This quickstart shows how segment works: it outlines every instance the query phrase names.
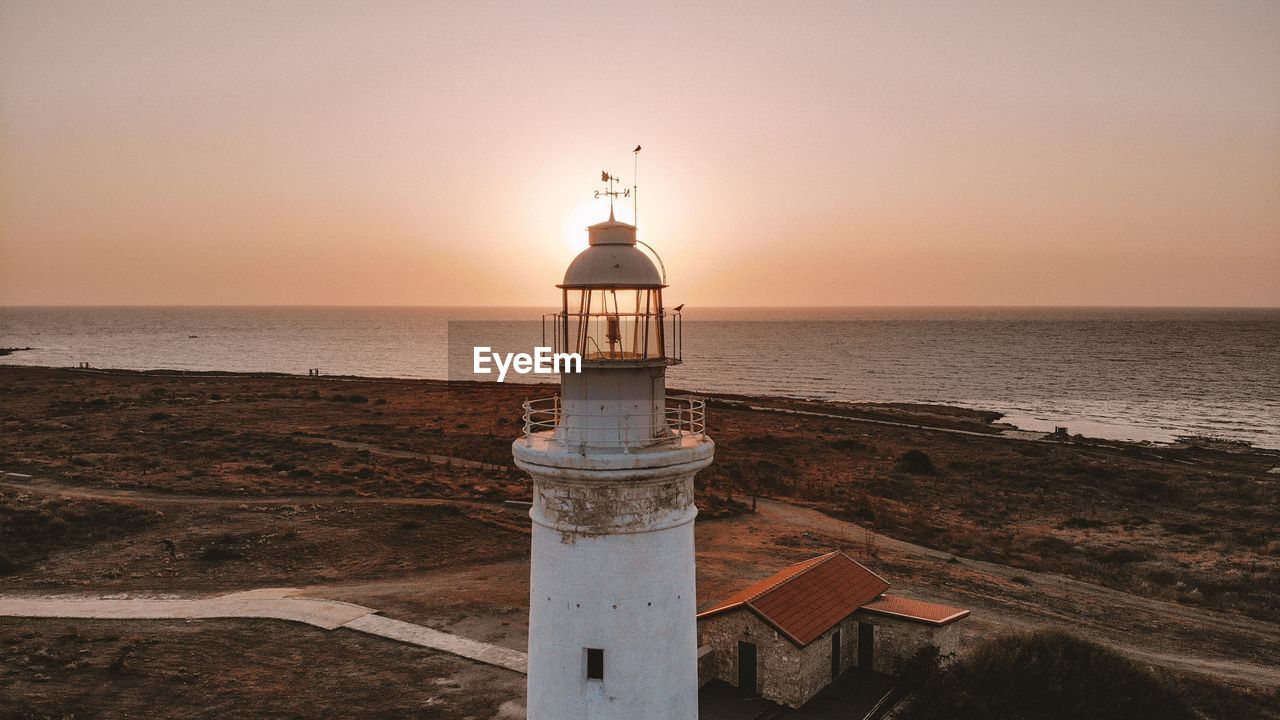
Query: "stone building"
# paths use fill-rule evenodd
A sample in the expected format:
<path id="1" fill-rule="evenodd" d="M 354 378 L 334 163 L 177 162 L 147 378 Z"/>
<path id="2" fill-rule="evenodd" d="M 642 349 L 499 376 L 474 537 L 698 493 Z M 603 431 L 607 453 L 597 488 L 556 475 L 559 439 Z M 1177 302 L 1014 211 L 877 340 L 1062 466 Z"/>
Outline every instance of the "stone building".
<path id="1" fill-rule="evenodd" d="M 719 679 L 745 691 L 794 708 L 802 705 L 849 668 L 892 674 L 899 663 L 929 644 L 946 653 L 956 650 L 956 622 L 970 615 L 967 610 L 886 594 L 890 583 L 839 551 L 798 563 L 749 586 L 698 615 L 699 643 L 707 649 L 700 666 L 701 680 Z"/>

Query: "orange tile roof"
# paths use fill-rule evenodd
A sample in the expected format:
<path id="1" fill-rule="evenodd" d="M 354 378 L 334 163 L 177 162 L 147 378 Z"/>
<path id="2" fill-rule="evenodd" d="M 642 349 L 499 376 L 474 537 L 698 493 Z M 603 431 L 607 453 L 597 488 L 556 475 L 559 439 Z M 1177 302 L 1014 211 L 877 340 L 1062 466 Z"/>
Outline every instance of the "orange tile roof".
<path id="1" fill-rule="evenodd" d="M 741 607 L 746 607 L 802 648 L 859 608 L 883 593 L 890 586 L 887 582 L 841 552 L 833 552 L 791 566 L 746 588 L 698 615 L 700 619 Z"/>
<path id="2" fill-rule="evenodd" d="M 962 619 L 970 614 L 969 610 L 897 596 L 885 594 L 861 607 L 866 611 L 939 626 Z"/>

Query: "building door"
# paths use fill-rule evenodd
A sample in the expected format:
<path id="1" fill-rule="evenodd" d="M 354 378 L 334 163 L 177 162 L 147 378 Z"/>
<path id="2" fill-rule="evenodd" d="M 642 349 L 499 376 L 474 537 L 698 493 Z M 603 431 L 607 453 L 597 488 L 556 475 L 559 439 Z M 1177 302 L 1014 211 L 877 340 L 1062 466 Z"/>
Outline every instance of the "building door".
<path id="1" fill-rule="evenodd" d="M 838 678 L 842 670 L 841 663 L 841 655 L 842 633 L 841 629 L 837 629 L 831 636 L 831 677 L 833 681 Z"/>
<path id="2" fill-rule="evenodd" d="M 757 648 L 755 644 L 743 641 L 738 641 L 738 687 L 742 692 L 752 695 L 756 695 L 758 686 L 757 673 Z"/>
<path id="3" fill-rule="evenodd" d="M 858 653 L 858 668 L 869 671 L 873 670 L 874 630 L 874 625 L 866 623 L 859 622 Z"/>

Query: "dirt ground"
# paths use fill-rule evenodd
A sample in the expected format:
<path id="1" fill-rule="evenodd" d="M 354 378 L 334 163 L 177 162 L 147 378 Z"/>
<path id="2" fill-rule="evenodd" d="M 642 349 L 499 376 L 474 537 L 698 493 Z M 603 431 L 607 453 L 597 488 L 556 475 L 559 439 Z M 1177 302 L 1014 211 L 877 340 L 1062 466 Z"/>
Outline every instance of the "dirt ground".
<path id="1" fill-rule="evenodd" d="M 21 620 L 0 618 L 0 718 L 78 719 L 83 718 L 440 718 L 493 718 L 514 698 L 523 696 L 523 676 L 450 656 L 342 629 L 330 632 L 279 621 L 151 621 Z"/>
<path id="2" fill-rule="evenodd" d="M 141 592 L 206 593 L 266 586 L 298 586 L 317 596 L 360 603 L 394 617 L 523 650 L 527 619 L 528 519 L 505 501 L 528 499 L 528 484 L 508 466 L 523 399 L 554 393 L 549 388 L 357 379 L 98 373 L 0 366 L 0 470 L 20 475 L 0 476 L 0 594 Z M 1024 442 L 1002 437 L 991 413 L 941 407 L 790 402 L 723 397 L 708 410 L 718 460 L 699 476 L 699 600 L 703 606 L 791 562 L 840 547 L 888 578 L 896 592 L 973 609 L 963 626 L 972 637 L 1048 625 L 1098 639 L 1173 676 L 1208 717 L 1280 716 L 1275 648 L 1280 646 L 1280 478 L 1266 471 L 1280 464 L 1280 454 L 1206 442 L 1164 448 L 1092 441 Z M 495 717 L 503 701 L 521 699 L 523 677 L 407 646 L 274 623 L 75 623 L 9 619 L 0 623 L 0 708 L 19 708 L 15 717 L 118 716 L 171 694 L 179 666 L 199 676 L 163 711 L 186 717 L 215 706 L 223 717 Z M 110 661 L 127 642 L 110 638 L 146 638 L 144 672 L 113 678 Z M 302 674 L 289 691 L 265 699 L 277 662 Z M 318 697 L 327 692 L 368 702 L 348 712 Z M 466 672 L 458 687 L 431 695 L 434 681 Z M 236 665 L 239 684 L 217 681 L 219 664 Z M 403 681 L 421 664 L 430 665 L 417 686 Z M 179 649 L 193 642 L 200 652 L 185 660 Z M 485 685 L 473 698 L 464 691 L 472 681 Z"/>

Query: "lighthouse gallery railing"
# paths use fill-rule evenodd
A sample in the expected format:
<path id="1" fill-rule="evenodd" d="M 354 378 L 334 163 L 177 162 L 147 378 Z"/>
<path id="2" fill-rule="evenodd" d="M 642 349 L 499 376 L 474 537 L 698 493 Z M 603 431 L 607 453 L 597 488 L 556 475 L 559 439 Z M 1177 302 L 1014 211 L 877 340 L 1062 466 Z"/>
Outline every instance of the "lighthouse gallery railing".
<path id="1" fill-rule="evenodd" d="M 524 401 L 523 406 L 524 436 L 528 441 L 537 435 L 553 440 L 557 430 L 564 431 L 580 430 L 593 436 L 587 444 L 594 447 L 636 448 L 667 444 L 679 444 L 686 438 L 703 438 L 706 427 L 706 404 L 703 398 L 691 396 L 672 396 L 667 398 L 660 425 L 654 421 L 655 415 L 632 415 L 588 416 L 594 420 L 609 419 L 621 421 L 612 424 L 616 429 L 616 437 L 600 436 L 603 429 L 598 425 L 567 425 L 562 414 L 559 396 Z M 648 426 L 647 440 L 635 440 L 635 431 Z"/>

